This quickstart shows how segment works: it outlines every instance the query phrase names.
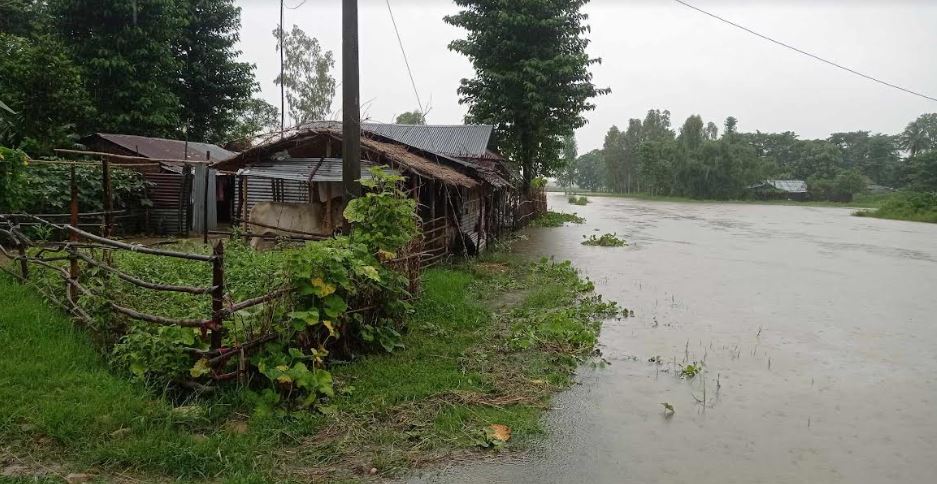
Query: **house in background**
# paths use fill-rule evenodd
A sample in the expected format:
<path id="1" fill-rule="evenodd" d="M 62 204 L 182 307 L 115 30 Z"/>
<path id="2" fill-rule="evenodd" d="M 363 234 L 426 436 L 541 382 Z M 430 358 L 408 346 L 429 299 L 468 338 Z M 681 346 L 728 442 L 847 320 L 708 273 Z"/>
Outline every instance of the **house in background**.
<path id="1" fill-rule="evenodd" d="M 209 164 L 229 159 L 238 154 L 213 144 L 198 142 L 112 133 L 97 133 L 81 138 L 80 142 L 88 151 L 150 159 L 157 163 L 121 159 L 122 166 L 142 173 L 147 183 L 148 197 L 152 204 L 146 211 L 145 227 L 148 232 L 160 234 L 184 234 L 192 230 L 198 233 L 216 228 L 218 219 L 231 218 L 226 211 L 230 205 L 223 198 L 226 189 L 218 186 L 215 170 L 209 168 Z"/>
<path id="2" fill-rule="evenodd" d="M 130 135 L 105 133 L 96 133 L 80 139 L 80 143 L 90 151 L 163 160 L 187 160 L 212 162 L 226 160 L 238 154 L 235 152 L 229 151 L 217 145 L 207 143 Z"/>
<path id="3" fill-rule="evenodd" d="M 766 200 L 788 200 L 805 201 L 808 197 L 808 192 L 806 182 L 802 180 L 767 180 L 752 185 L 747 188 L 754 198 Z"/>
<path id="4" fill-rule="evenodd" d="M 511 173 L 504 161 L 488 147 L 492 131 L 490 126 L 430 126 L 384 125 L 365 123 L 362 127 L 362 175 L 367 176 L 367 166 L 386 166 L 405 177 L 405 191 L 417 201 L 427 250 L 435 256 L 454 250 L 474 253 L 482 249 L 505 228 L 516 227 L 519 199 L 513 186 Z M 302 216 L 312 222 L 304 232 L 328 235 L 344 224 L 338 207 L 345 206 L 341 181 L 342 149 L 341 123 L 317 122 L 305 126 L 284 138 L 269 141 L 214 165 L 222 177 L 233 177 L 232 210 L 237 215 L 233 220 L 251 225 L 261 203 L 266 213 L 274 203 L 292 205 L 294 209 L 314 212 Z M 286 207 L 277 205 L 277 213 L 285 213 Z"/>

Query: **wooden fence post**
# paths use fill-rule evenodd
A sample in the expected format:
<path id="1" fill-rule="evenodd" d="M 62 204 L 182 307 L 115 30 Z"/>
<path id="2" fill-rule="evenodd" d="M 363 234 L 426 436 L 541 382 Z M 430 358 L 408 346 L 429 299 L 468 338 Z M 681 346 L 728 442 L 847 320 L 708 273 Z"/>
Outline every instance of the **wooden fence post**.
<path id="1" fill-rule="evenodd" d="M 69 256 L 69 280 L 67 285 L 69 301 L 73 306 L 77 306 L 78 294 L 78 290 L 74 283 L 78 281 L 79 273 L 77 253 L 75 247 L 70 245 L 68 250 Z M 70 223 L 72 227 L 77 228 L 79 208 L 78 203 L 78 189 L 76 177 L 76 169 L 73 163 L 70 169 L 70 187 L 71 191 L 70 212 Z M 78 236 L 75 231 L 69 230 L 69 242 L 78 242 Z"/>
<path id="2" fill-rule="evenodd" d="M 223 326 L 223 299 L 225 290 L 224 279 L 224 248 L 223 241 L 219 239 L 214 246 L 213 250 L 212 269 L 212 310 L 211 349 L 218 349 L 222 346 Z"/>
<path id="3" fill-rule="evenodd" d="M 26 248 L 25 244 L 21 240 L 16 247 L 18 251 L 20 259 L 20 265 L 21 273 L 23 281 L 27 281 L 29 277 L 29 273 Z"/>
<path id="4" fill-rule="evenodd" d="M 113 222 L 112 215 L 112 188 L 109 164 L 109 157 L 105 156 L 102 160 L 102 187 L 103 197 L 104 223 L 102 233 L 103 237 L 111 237 Z"/>

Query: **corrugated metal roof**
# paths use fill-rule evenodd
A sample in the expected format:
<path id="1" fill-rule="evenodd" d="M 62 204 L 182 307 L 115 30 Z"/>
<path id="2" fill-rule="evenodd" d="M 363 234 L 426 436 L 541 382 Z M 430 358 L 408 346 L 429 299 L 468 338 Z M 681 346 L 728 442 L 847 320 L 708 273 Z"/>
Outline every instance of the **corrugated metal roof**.
<path id="1" fill-rule="evenodd" d="M 343 160 L 334 158 L 292 158 L 268 162 L 256 163 L 237 171 L 239 175 L 304 182 L 309 181 L 312 174 L 312 181 L 319 182 L 342 182 Z M 371 179 L 370 169 L 379 165 L 368 161 L 361 161 L 362 179 Z"/>
<path id="2" fill-rule="evenodd" d="M 768 186 L 770 186 L 776 189 L 790 193 L 807 193 L 807 186 L 804 180 L 766 180 L 763 182 L 755 184 L 749 187 L 750 189 L 757 188 L 762 188 Z"/>
<path id="3" fill-rule="evenodd" d="M 362 123 L 362 130 L 370 132 L 398 142 L 436 153 L 460 157 L 483 158 L 488 156 L 488 148 L 493 128 L 489 125 L 414 125 L 367 123 Z"/>
<path id="4" fill-rule="evenodd" d="M 210 153 L 210 161 L 221 161 L 234 157 L 237 153 L 226 150 L 213 144 L 189 141 L 186 151 L 186 141 L 119 134 L 101 133 L 96 133 L 97 136 L 108 141 L 147 158 L 164 159 L 179 159 L 206 160 L 206 154 Z"/>
<path id="5" fill-rule="evenodd" d="M 767 180 L 768 183 L 780 190 L 792 193 L 807 193 L 807 187 L 805 181 L 799 180 Z"/>

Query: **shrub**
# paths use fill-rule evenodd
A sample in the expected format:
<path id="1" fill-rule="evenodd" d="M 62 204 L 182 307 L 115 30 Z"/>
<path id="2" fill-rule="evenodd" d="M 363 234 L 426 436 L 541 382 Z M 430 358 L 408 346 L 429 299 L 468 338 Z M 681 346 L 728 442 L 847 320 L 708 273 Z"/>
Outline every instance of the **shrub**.
<path id="1" fill-rule="evenodd" d="M 588 204 L 589 202 L 586 196 L 578 196 L 573 195 L 568 198 L 568 202 L 575 205 L 584 206 Z"/>
<path id="2" fill-rule="evenodd" d="M 855 215 L 892 219 L 937 223 L 937 193 L 915 192 L 899 192 L 890 198 L 886 199 L 879 208 L 872 210 L 857 211 Z"/>
<path id="3" fill-rule="evenodd" d="M 538 227 L 558 227 L 562 226 L 566 223 L 570 223 L 581 224 L 585 222 L 585 219 L 575 214 L 576 213 L 571 214 L 559 212 L 548 211 L 535 219 L 531 222 L 531 226 Z"/>

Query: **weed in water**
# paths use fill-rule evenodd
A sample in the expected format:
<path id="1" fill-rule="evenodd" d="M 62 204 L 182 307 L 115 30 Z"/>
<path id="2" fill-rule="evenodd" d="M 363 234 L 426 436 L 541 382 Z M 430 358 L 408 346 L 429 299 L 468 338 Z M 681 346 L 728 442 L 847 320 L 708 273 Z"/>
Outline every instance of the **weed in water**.
<path id="1" fill-rule="evenodd" d="M 575 205 L 584 206 L 588 204 L 589 202 L 586 196 L 578 196 L 578 197 L 574 195 L 568 198 L 568 202 Z"/>
<path id="2" fill-rule="evenodd" d="M 548 211 L 532 221 L 530 225 L 534 227 L 560 227 L 567 223 L 581 224 L 585 222 L 585 219 L 575 214 L 576 213 L 571 214 L 559 212 Z"/>
<path id="3" fill-rule="evenodd" d="M 584 240 L 582 241 L 582 245 L 592 246 L 613 247 L 620 247 L 628 245 L 626 241 L 617 237 L 617 234 L 611 233 L 607 233 L 599 237 L 593 234 L 589 237 L 583 236 Z"/>

